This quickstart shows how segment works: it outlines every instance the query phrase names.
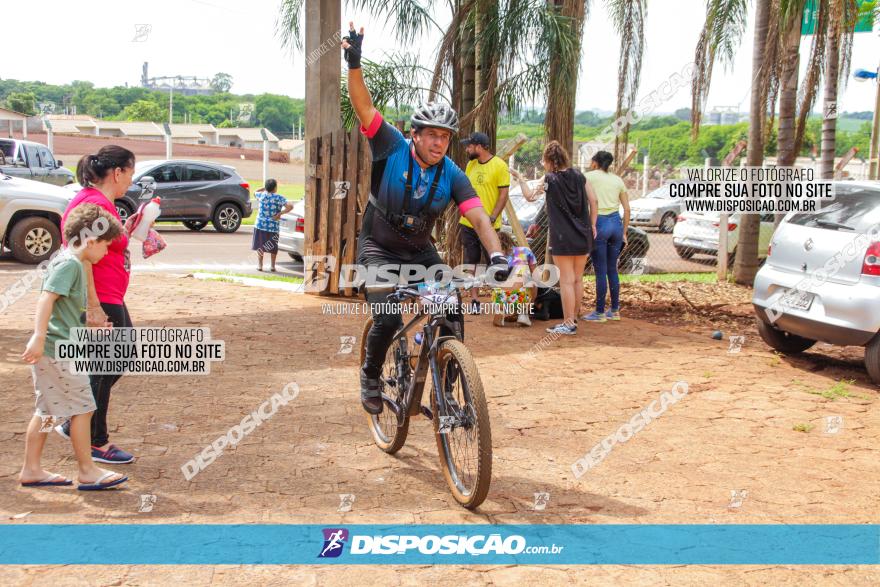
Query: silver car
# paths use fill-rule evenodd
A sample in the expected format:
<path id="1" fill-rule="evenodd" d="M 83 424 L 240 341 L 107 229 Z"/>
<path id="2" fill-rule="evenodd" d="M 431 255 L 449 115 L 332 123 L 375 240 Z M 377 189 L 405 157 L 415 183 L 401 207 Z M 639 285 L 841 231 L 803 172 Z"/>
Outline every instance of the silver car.
<path id="1" fill-rule="evenodd" d="M 60 220 L 74 193 L 61 187 L 41 182 L 15 177 L 0 173 L 0 250 L 9 249 L 15 258 L 22 263 L 37 264 L 49 258 L 61 245 Z"/>
<path id="2" fill-rule="evenodd" d="M 670 197 L 669 186 L 664 185 L 648 194 L 643 198 L 632 200 L 630 204 L 631 211 L 630 224 L 634 226 L 655 227 L 662 233 L 671 233 L 675 226 L 677 217 L 682 213 L 682 199 L 674 199 Z"/>
<path id="3" fill-rule="evenodd" d="M 866 346 L 864 363 L 873 382 L 880 383 L 880 244 L 880 182 L 847 182 L 836 184 L 836 199 L 815 213 L 789 213 L 773 235 L 767 260 L 755 278 L 753 303 L 758 319 L 758 330 L 764 341 L 776 350 L 786 353 L 800 353 L 820 341 L 838 345 Z"/>
<path id="4" fill-rule="evenodd" d="M 305 250 L 304 243 L 304 232 L 305 200 L 303 199 L 295 203 L 291 211 L 281 216 L 278 246 L 279 250 L 286 251 L 294 261 L 302 262 Z"/>

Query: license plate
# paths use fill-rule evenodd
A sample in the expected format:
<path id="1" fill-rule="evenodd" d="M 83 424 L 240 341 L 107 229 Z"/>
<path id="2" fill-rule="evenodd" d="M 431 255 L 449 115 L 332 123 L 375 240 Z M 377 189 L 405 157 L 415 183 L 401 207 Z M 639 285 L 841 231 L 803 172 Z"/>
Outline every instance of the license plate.
<path id="1" fill-rule="evenodd" d="M 780 305 L 784 307 L 805 311 L 810 308 L 814 298 L 814 294 L 807 292 L 800 292 L 796 290 L 788 290 L 780 297 Z"/>

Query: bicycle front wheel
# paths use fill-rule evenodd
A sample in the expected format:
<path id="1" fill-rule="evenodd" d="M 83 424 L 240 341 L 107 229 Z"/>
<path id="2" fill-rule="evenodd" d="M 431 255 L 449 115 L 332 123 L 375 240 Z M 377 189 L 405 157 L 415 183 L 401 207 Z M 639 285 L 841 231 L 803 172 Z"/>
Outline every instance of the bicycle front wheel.
<path id="1" fill-rule="evenodd" d="M 457 340 L 446 340 L 439 346 L 437 358 L 441 388 L 433 392 L 431 398 L 435 436 L 445 479 L 456 501 L 466 508 L 471 509 L 478 507 L 486 498 L 490 487 L 492 462 L 491 432 L 488 411 L 482 384 L 477 367 L 470 352 L 464 344 Z"/>
<path id="2" fill-rule="evenodd" d="M 405 392 L 403 379 L 398 371 L 401 366 L 396 359 L 396 353 L 405 351 L 406 338 L 395 340 L 390 346 L 385 359 L 380 377 L 385 398 L 383 412 L 378 415 L 366 414 L 368 425 L 375 443 L 380 449 L 389 454 L 394 454 L 403 447 L 407 439 L 410 419 L 403 403 Z M 362 333 L 360 351 L 360 365 L 363 365 L 366 349 L 367 336 L 374 320 L 370 317 L 365 323 Z M 391 397 L 403 411 L 402 421 L 399 421 L 392 408 Z"/>

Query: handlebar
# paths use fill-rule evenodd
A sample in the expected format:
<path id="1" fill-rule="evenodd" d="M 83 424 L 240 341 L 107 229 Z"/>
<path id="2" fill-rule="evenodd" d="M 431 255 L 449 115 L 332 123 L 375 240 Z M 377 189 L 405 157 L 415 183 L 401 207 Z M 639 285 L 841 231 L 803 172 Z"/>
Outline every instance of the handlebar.
<path id="1" fill-rule="evenodd" d="M 377 284 L 365 285 L 365 289 L 369 291 L 388 291 L 399 295 L 404 293 L 404 297 L 414 297 L 421 296 L 417 288 L 418 284 L 381 283 Z M 454 279 L 448 282 L 457 290 L 483 286 L 487 283 L 484 275 L 479 277 L 464 279 Z"/>

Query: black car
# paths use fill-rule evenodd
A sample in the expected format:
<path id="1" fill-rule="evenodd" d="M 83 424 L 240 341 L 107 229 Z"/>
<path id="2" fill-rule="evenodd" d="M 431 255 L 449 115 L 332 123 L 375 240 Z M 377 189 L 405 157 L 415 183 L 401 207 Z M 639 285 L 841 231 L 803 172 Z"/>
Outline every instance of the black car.
<path id="1" fill-rule="evenodd" d="M 525 233 L 532 224 L 538 224 L 540 228 L 536 231 L 536 235 L 529 239 L 529 246 L 535 255 L 539 264 L 543 263 L 547 244 L 548 225 L 546 212 L 543 201 L 529 203 L 520 193 L 510 193 L 511 204 L 517 212 L 517 217 Z M 638 264 L 634 259 L 646 257 L 650 246 L 648 235 L 644 230 L 629 225 L 627 233 L 627 246 L 622 250 L 618 263 L 618 270 L 622 273 L 627 273 L 645 267 L 644 263 Z M 590 269 L 592 265 L 592 258 L 588 257 L 586 268 Z M 511 230 L 505 217 L 504 221 L 506 230 Z"/>
<path id="2" fill-rule="evenodd" d="M 249 184 L 230 166 L 199 161 L 179 160 L 152 160 L 137 162 L 132 185 L 123 197 L 115 200 L 117 210 L 123 220 L 137 209 L 142 202 L 140 198 L 143 189 L 136 183 L 143 178 L 152 177 L 155 182 L 155 196 L 162 198 L 160 221 L 181 221 L 189 230 L 200 231 L 210 222 L 218 232 L 230 233 L 235 232 L 252 212 Z"/>

